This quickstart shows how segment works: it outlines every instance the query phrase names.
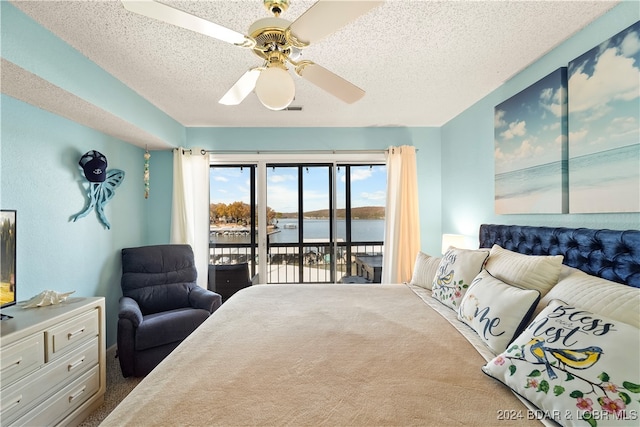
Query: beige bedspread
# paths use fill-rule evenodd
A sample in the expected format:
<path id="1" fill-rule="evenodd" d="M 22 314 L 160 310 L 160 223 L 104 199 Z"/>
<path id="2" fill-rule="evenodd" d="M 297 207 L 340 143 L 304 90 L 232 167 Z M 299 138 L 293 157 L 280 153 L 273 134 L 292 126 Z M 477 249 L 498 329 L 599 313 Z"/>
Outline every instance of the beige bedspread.
<path id="1" fill-rule="evenodd" d="M 233 296 L 135 388 L 105 420 L 103 425 L 266 425 L 270 426 L 419 425 L 511 425 L 528 422 L 527 409 L 508 389 L 482 373 L 480 369 L 485 361 L 457 330 L 405 285 L 262 285 L 246 288 Z"/>

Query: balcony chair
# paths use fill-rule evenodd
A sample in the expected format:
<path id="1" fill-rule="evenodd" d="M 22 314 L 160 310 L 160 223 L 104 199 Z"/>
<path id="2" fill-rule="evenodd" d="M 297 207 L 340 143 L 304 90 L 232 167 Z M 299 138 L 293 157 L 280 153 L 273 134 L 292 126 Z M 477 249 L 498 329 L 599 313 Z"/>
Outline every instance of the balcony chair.
<path id="1" fill-rule="evenodd" d="M 238 263 L 236 264 L 227 264 L 209 265 L 208 272 L 208 289 L 221 295 L 223 303 L 236 292 L 253 284 L 250 276 L 248 263 Z"/>
<path id="2" fill-rule="evenodd" d="M 197 275 L 192 248 L 188 245 L 157 245 L 122 249 L 122 271 L 121 286 L 123 295 L 120 299 L 117 338 L 118 356 L 123 377 L 145 376 L 221 305 L 220 295 L 198 286 L 196 282 Z"/>

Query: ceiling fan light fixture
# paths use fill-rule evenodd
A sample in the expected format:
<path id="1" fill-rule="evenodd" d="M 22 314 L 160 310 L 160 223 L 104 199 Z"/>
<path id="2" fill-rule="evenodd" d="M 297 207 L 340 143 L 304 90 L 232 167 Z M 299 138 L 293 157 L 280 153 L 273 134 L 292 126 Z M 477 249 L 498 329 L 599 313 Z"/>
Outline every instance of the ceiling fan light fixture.
<path id="1" fill-rule="evenodd" d="M 282 110 L 289 106 L 295 97 L 295 87 L 293 79 L 286 69 L 276 66 L 272 66 L 262 70 L 257 80 L 255 88 L 255 92 L 258 98 L 265 107 L 272 110 Z"/>

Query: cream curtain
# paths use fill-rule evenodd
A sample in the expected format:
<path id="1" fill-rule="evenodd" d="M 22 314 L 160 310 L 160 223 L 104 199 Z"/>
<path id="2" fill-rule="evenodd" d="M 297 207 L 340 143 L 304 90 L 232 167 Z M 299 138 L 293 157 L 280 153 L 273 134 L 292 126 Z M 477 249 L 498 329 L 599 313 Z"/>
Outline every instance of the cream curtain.
<path id="1" fill-rule="evenodd" d="M 415 258 L 420 248 L 420 236 L 417 177 L 415 147 L 409 146 L 402 146 L 400 147 L 390 147 L 387 156 L 387 189 L 385 231 L 385 240 L 383 256 L 382 283 L 397 283 L 406 282 L 411 279 Z"/>
<path id="2" fill-rule="evenodd" d="M 185 149 L 181 147 L 173 151 L 173 192 L 170 239 L 172 244 L 189 244 L 193 248 L 196 268 L 198 272 L 197 284 L 207 289 L 207 281 L 209 257 L 209 156 L 202 153 L 199 148 Z"/>

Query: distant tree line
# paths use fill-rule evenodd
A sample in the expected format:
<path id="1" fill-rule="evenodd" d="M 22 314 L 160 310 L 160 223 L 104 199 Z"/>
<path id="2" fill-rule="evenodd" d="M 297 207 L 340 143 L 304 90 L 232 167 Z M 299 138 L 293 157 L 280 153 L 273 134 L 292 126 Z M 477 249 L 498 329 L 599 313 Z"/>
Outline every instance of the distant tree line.
<path id="1" fill-rule="evenodd" d="M 351 217 L 361 219 L 385 219 L 385 208 L 380 206 L 368 206 L 366 207 L 356 207 L 351 209 Z M 304 212 L 303 216 L 307 218 L 329 218 L 329 210 L 327 209 L 311 211 Z M 295 213 L 278 213 L 278 218 L 297 218 L 299 214 Z M 336 214 L 338 219 L 344 219 L 346 216 L 346 209 L 337 209 Z"/>
<path id="2" fill-rule="evenodd" d="M 250 205 L 239 201 L 228 204 L 222 203 L 210 204 L 210 224 L 217 224 L 226 223 L 231 224 L 249 225 L 252 224 L 251 217 Z M 385 215 L 385 208 L 378 206 L 370 206 L 368 207 L 356 207 L 351 209 L 351 217 L 359 219 L 384 219 Z M 268 224 L 275 225 L 278 219 L 298 218 L 298 213 L 282 213 L 274 211 L 271 207 L 267 207 L 267 214 Z M 329 209 L 309 211 L 303 213 L 304 218 L 329 218 Z M 338 219 L 345 219 L 345 209 L 338 209 L 336 212 Z"/>
<path id="3" fill-rule="evenodd" d="M 228 204 L 222 203 L 210 204 L 210 224 L 228 223 L 233 224 L 248 225 L 252 224 L 250 205 L 239 201 Z M 274 210 L 267 206 L 267 216 L 268 224 L 274 223 L 277 214 Z"/>

